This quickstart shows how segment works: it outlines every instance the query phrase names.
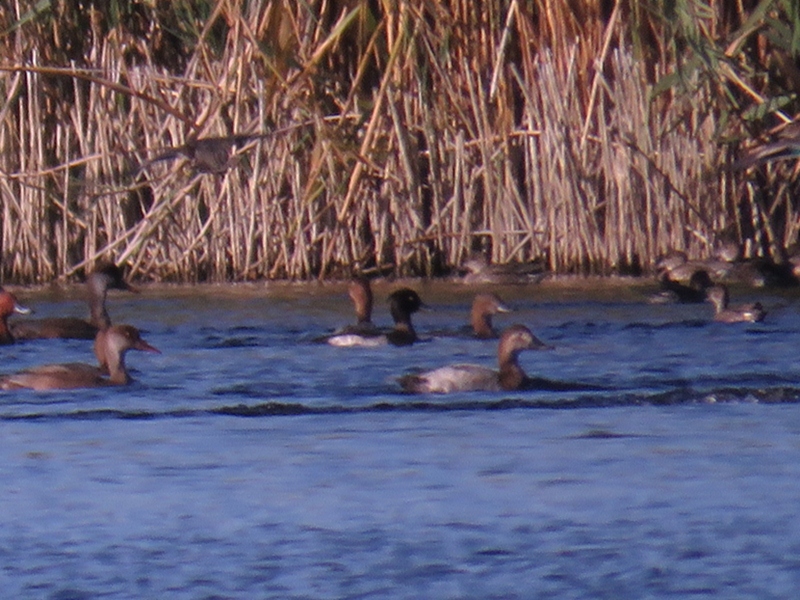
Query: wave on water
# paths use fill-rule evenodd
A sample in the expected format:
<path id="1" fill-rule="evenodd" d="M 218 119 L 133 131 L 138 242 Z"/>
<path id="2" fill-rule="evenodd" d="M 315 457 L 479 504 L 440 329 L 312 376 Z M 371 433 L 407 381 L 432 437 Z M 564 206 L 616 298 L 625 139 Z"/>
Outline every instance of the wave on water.
<path id="1" fill-rule="evenodd" d="M 252 418 L 321 415 L 351 415 L 373 413 L 436 413 L 550 409 L 559 410 L 620 407 L 750 403 L 775 404 L 800 402 L 800 386 L 776 387 L 752 389 L 732 387 L 698 390 L 685 388 L 652 393 L 640 392 L 609 392 L 567 395 L 551 392 L 530 397 L 475 397 L 474 393 L 445 396 L 414 396 L 406 394 L 382 397 L 380 401 L 363 403 L 340 402 L 320 405 L 316 404 L 275 400 L 253 403 L 222 404 L 200 408 L 177 408 L 173 409 L 139 408 L 118 409 L 109 407 L 64 409 L 46 410 L 16 410 L 0 412 L 0 421 L 130 420 L 176 419 L 220 416 Z"/>

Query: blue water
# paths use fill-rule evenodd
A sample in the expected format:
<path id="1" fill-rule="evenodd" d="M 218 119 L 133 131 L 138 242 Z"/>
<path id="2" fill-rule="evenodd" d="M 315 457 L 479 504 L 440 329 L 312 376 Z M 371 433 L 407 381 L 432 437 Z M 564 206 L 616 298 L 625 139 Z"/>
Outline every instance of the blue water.
<path id="1" fill-rule="evenodd" d="M 129 388 L 72 392 L 8 392 L 0 396 L 0 565 L 0 588 L 8 598 L 618 598 L 787 598 L 800 586 L 800 523 L 796 517 L 800 484 L 800 366 L 795 356 L 800 329 L 800 293 L 736 290 L 738 300 L 761 299 L 771 313 L 761 325 L 723 325 L 710 322 L 710 306 L 651 306 L 639 286 L 543 285 L 499 290 L 516 312 L 495 318 L 499 326 L 523 322 L 554 349 L 521 355 L 527 373 L 594 388 L 586 391 L 412 396 L 401 394 L 394 378 L 408 371 L 462 361 L 494 365 L 495 343 L 457 337 L 475 289 L 454 284 L 412 284 L 433 309 L 414 319 L 420 333 L 430 340 L 410 348 L 344 349 L 313 343 L 315 337 L 351 320 L 349 302 L 341 284 L 147 289 L 138 295 L 113 293 L 108 306 L 115 321 L 136 324 L 163 355 L 130 352 L 127 360 L 137 381 Z M 92 361 L 88 341 L 35 341 L 2 349 L 2 373 L 46 362 Z M 18 293 L 41 316 L 86 313 L 79 297 Z M 378 300 L 374 320 L 387 323 L 386 304 Z M 377 287 L 379 300 L 397 285 Z"/>

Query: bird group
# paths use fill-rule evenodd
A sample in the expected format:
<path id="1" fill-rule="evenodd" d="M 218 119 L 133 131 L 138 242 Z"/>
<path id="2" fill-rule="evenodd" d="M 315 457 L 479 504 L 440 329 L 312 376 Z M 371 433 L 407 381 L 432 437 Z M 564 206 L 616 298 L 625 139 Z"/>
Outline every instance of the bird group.
<path id="1" fill-rule="evenodd" d="M 709 272 L 709 262 L 690 262 L 685 259 L 685 255 L 678 254 L 662 259 L 657 266 L 658 274 L 659 291 L 650 297 L 650 303 L 693 303 L 710 302 L 714 307 L 714 321 L 732 323 L 739 322 L 759 322 L 765 318 L 766 312 L 759 302 L 734 306 L 729 304 L 730 294 L 728 287 L 723 283 L 714 283 Z M 688 275 L 688 283 L 682 283 L 679 278 Z"/>
<path id="2" fill-rule="evenodd" d="M 87 288 L 89 295 L 90 320 L 67 317 L 22 320 L 9 326 L 8 319 L 12 314 L 29 314 L 32 310 L 22 306 L 11 292 L 0 289 L 0 343 L 9 344 L 19 340 L 60 338 L 94 340 L 94 352 L 98 362 L 97 366 L 80 363 L 53 364 L 36 367 L 17 373 L 0 376 L 0 389 L 7 390 L 27 388 L 37 390 L 62 389 L 122 385 L 128 384 L 131 379 L 125 364 L 125 355 L 129 349 L 157 353 L 161 352 L 145 341 L 138 330 L 130 325 L 112 325 L 106 306 L 106 298 L 108 289 L 117 289 L 137 292 L 125 280 L 121 268 L 110 263 L 99 266 L 87 279 Z"/>
<path id="3" fill-rule="evenodd" d="M 123 385 L 131 381 L 124 362 L 128 349 L 158 353 L 158 349 L 146 342 L 132 325 L 112 325 L 106 306 L 106 298 L 109 288 L 137 293 L 136 289 L 127 283 L 120 268 L 111 263 L 100 266 L 86 278 L 91 319 L 64 318 L 28 319 L 8 324 L 9 316 L 16 314 L 30 314 L 30 310 L 19 303 L 14 295 L 0 287 L 0 344 L 39 338 L 66 338 L 93 339 L 97 365 L 74 363 L 39 366 L 17 373 L 0 376 L 0 390 L 27 388 L 38 390 Z M 402 389 L 411 393 L 449 393 L 459 391 L 493 391 L 535 388 L 563 389 L 560 384 L 529 378 L 519 364 L 518 355 L 525 350 L 548 348 L 523 324 L 511 325 L 498 334 L 491 319 L 496 314 L 510 312 L 510 308 L 494 293 L 479 293 L 474 298 L 469 319 L 469 336 L 482 340 L 499 338 L 497 349 L 497 370 L 478 365 L 459 364 L 442 367 L 427 372 L 402 375 L 397 380 Z M 410 346 L 419 341 L 411 316 L 426 306 L 415 291 L 406 287 L 395 290 L 388 296 L 389 312 L 394 323 L 391 328 L 383 329 L 372 323 L 373 295 L 369 279 L 357 276 L 349 283 L 348 292 L 355 308 L 356 322 L 317 340 L 336 347 Z M 672 279 L 672 269 L 663 268 L 659 278 L 661 290 L 651 300 L 655 302 L 711 302 L 715 307 L 714 320 L 722 322 L 762 321 L 766 313 L 759 303 L 735 307 L 729 306 L 729 293 L 726 285 L 714 284 L 706 270 L 698 269 L 690 276 L 688 285 Z"/>

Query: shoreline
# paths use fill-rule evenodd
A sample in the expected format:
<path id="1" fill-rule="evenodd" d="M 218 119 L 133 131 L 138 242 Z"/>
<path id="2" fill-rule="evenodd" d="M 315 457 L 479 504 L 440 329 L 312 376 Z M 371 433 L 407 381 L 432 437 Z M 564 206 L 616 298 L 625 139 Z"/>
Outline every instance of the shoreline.
<path id="1" fill-rule="evenodd" d="M 543 301 L 561 301 L 584 297 L 590 297 L 599 301 L 646 301 L 646 296 L 659 290 L 659 284 L 653 276 L 613 276 L 553 275 L 534 283 L 506 284 L 478 283 L 466 282 L 458 278 L 378 278 L 371 281 L 377 299 L 400 287 L 412 287 L 432 301 L 469 297 L 479 292 L 494 291 L 507 300 L 533 298 Z M 111 297 L 131 297 L 154 295 L 166 297 L 207 297 L 211 296 L 289 298 L 295 297 L 329 295 L 337 301 L 350 302 L 347 296 L 348 280 L 301 281 L 281 280 L 265 280 L 250 282 L 198 283 L 132 282 L 139 294 L 113 290 L 109 292 Z M 29 297 L 34 299 L 71 300 L 85 298 L 85 284 L 81 282 L 26 285 L 6 284 L 2 286 L 22 300 Z M 800 296 L 800 288 L 756 287 L 741 283 L 733 283 L 728 286 L 742 295 Z"/>

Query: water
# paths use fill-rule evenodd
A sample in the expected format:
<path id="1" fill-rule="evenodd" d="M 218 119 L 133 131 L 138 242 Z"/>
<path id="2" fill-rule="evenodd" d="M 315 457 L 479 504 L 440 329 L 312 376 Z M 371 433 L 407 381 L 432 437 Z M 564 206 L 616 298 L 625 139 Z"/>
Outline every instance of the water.
<path id="1" fill-rule="evenodd" d="M 722 325 L 709 322 L 710 306 L 651 306 L 642 301 L 644 289 L 607 284 L 593 287 L 552 285 L 499 290 L 516 311 L 495 319 L 499 326 L 523 322 L 555 349 L 521 355 L 527 373 L 595 387 L 597 391 L 504 393 L 417 397 L 401 394 L 393 378 L 410 370 L 458 362 L 494 363 L 495 344 L 442 335 L 411 348 L 344 349 L 313 343 L 314 337 L 352 320 L 343 286 L 286 286 L 144 290 L 140 295 L 113 294 L 109 304 L 114 320 L 136 324 L 163 355 L 130 352 L 128 362 L 137 380 L 130 388 L 73 392 L 9 392 L 0 397 L 0 515 L 0 588 L 8 598 L 496 598 L 789 597 L 800 585 L 800 527 L 795 512 L 800 489 L 800 366 L 795 358 L 800 322 L 800 294 L 735 290 L 741 301 L 759 296 L 771 313 L 764 324 Z M 455 285 L 415 285 L 434 310 L 414 319 L 421 334 L 458 331 L 475 290 Z M 1 348 L 4 372 L 46 362 L 91 361 L 88 342 L 55 340 Z M 85 313 L 79 298 L 19 293 L 40 315 Z M 386 305 L 377 301 L 375 321 L 387 322 Z M 377 299 L 397 286 L 378 287 Z"/>

